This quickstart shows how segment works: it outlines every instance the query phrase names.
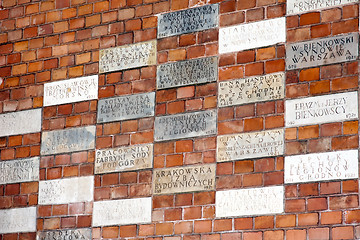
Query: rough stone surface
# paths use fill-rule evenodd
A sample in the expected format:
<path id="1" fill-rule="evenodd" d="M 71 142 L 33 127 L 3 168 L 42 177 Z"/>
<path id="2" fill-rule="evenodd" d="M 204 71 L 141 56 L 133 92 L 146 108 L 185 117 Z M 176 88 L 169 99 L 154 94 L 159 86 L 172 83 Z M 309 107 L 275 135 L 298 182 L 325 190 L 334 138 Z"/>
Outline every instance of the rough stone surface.
<path id="1" fill-rule="evenodd" d="M 0 210 L 0 234 L 8 233 L 27 232 L 35 232 L 36 230 L 36 214 L 37 212 L 36 207 L 29 207 L 25 208 L 16 208 L 4 210 Z"/>
<path id="2" fill-rule="evenodd" d="M 37 235 L 37 240 L 52 240 L 56 239 L 57 240 L 69 240 L 82 239 L 87 240 L 92 239 L 92 234 L 91 229 L 69 229 L 65 230 L 53 231 L 39 232 Z"/>
<path id="3" fill-rule="evenodd" d="M 315 1 L 303 0 L 287 0 L 287 13 L 288 15 L 293 14 L 298 14 L 310 11 L 329 8 L 342 5 L 345 4 L 358 2 L 358 0 L 319 0 Z"/>
<path id="4" fill-rule="evenodd" d="M 0 137 L 5 136 L 24 134 L 30 133 L 41 132 L 42 117 L 42 113 L 41 109 L 33 109 L 24 111 L 8 113 L 4 114 L 0 114 Z"/>
<path id="5" fill-rule="evenodd" d="M 18 160 L 4 161 L 0 161 L 0 185 L 3 184 L 15 183 L 20 182 L 25 182 L 38 181 L 39 179 L 39 173 L 40 161 L 39 157 L 34 157 L 32 158 L 22 159 Z"/>

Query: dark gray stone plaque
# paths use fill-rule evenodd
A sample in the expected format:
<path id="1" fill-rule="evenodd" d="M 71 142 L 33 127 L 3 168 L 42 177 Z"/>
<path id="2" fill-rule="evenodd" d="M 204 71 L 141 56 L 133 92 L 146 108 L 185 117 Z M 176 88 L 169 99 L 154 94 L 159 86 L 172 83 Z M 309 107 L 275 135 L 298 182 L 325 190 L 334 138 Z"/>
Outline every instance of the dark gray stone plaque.
<path id="1" fill-rule="evenodd" d="M 337 36 L 314 40 L 298 43 L 289 44 L 286 48 L 286 69 L 289 70 L 311 67 L 336 63 L 348 61 L 355 61 L 358 57 L 358 45 L 359 45 L 357 32 L 345 35 Z"/>
<path id="2" fill-rule="evenodd" d="M 158 16 L 158 38 L 162 38 L 172 36 L 204 30 L 218 27 L 218 8 L 219 8 L 217 4 L 213 4 L 211 5 L 207 5 L 200 7 L 184 10 L 162 14 L 163 15 Z"/>
<path id="3" fill-rule="evenodd" d="M 39 232 L 37 236 L 37 240 L 55 240 L 53 239 L 60 240 L 75 240 L 77 239 L 88 240 L 92 239 L 91 235 L 91 229 L 66 229 L 68 230 L 49 231 L 43 232 Z"/>
<path id="4" fill-rule="evenodd" d="M 149 92 L 151 93 L 146 93 L 130 95 L 122 96 L 99 100 L 98 107 L 97 122 L 102 123 L 116 121 L 146 117 L 154 116 L 155 96 L 155 92 Z"/>
<path id="5" fill-rule="evenodd" d="M 180 114 L 168 116 L 156 117 L 155 120 L 155 130 L 154 137 L 155 141 L 163 141 L 168 140 L 185 138 L 210 135 L 216 134 L 217 112 L 216 110 L 206 110 L 208 111 L 203 111 L 191 113 Z"/>
<path id="6" fill-rule="evenodd" d="M 218 75 L 218 70 L 217 57 L 209 57 L 205 58 L 202 58 L 190 60 L 174 62 L 161 65 L 158 66 L 157 71 L 157 88 L 160 89 L 190 85 L 217 81 Z"/>
<path id="7" fill-rule="evenodd" d="M 46 155 L 62 153 L 87 150 L 95 148 L 95 138 L 96 126 L 87 126 L 85 127 L 81 127 L 69 129 L 52 131 L 48 132 L 43 132 L 42 134 L 41 151 L 41 155 Z"/>

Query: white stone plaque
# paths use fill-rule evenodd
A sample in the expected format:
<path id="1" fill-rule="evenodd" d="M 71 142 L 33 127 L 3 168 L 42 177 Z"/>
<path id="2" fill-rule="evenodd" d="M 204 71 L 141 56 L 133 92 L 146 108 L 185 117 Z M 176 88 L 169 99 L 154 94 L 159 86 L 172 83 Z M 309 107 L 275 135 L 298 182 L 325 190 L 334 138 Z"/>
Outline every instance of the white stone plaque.
<path id="1" fill-rule="evenodd" d="M 244 189 L 240 189 L 221 191 L 216 191 L 216 206 L 215 204 L 216 217 L 227 217 L 248 216 L 263 215 L 272 214 L 283 213 L 284 209 L 284 186 L 273 186 L 271 187 L 267 187 Z"/>
<path id="2" fill-rule="evenodd" d="M 35 232 L 36 230 L 36 214 L 37 212 L 36 207 L 29 207 L 25 208 L 17 208 L 2 210 L 0 210 L 0 234 L 12 233 L 25 232 Z"/>
<path id="3" fill-rule="evenodd" d="M 223 107 L 258 102 L 274 100 L 280 99 L 284 98 L 285 84 L 285 76 L 284 72 L 279 72 L 261 76 L 257 76 L 234 80 L 226 81 L 219 82 L 218 105 L 219 107 Z"/>
<path id="4" fill-rule="evenodd" d="M 104 99 L 99 100 L 98 105 L 97 122 L 100 123 L 133 119 L 148 117 L 154 116 L 155 108 L 155 92 L 148 92 L 150 93 L 145 93 L 129 95 L 115 97 Z"/>
<path id="5" fill-rule="evenodd" d="M 295 14 L 300 14 L 305 12 L 317 10 L 339 6 L 345 4 L 358 2 L 358 0 L 306 0 L 287 0 L 287 13 L 288 15 Z"/>
<path id="6" fill-rule="evenodd" d="M 0 114 L 0 137 L 5 136 L 17 135 L 24 134 L 39 132 L 41 131 L 42 120 L 42 113 L 41 109 L 33 109 L 31 110 L 21 111 L 17 112 L 13 112 L 4 114 Z"/>
<path id="7" fill-rule="evenodd" d="M 350 61 L 355 61 L 358 57 L 358 33 L 349 33 L 351 34 L 330 37 L 308 41 L 290 44 L 286 48 L 286 69 L 291 70 L 310 67 Z"/>
<path id="8" fill-rule="evenodd" d="M 37 240 L 75 240 L 77 239 L 88 240 L 92 239 L 92 234 L 91 229 L 68 229 L 64 230 L 50 231 L 43 232 L 39 232 L 37 235 Z"/>
<path id="9" fill-rule="evenodd" d="M 215 186 L 216 164 L 203 164 L 205 165 L 187 166 L 178 167 L 159 169 L 155 169 L 153 173 L 153 195 L 164 194 L 168 194 L 189 192 L 200 191 L 208 191 L 215 190 Z"/>
<path id="10" fill-rule="evenodd" d="M 276 129 L 272 130 L 268 130 L 259 132 L 253 132 L 227 135 L 217 136 L 217 162 L 224 162 L 228 161 L 248 159 L 264 157 L 268 157 L 282 155 L 284 152 L 284 129 Z"/>
<path id="11" fill-rule="evenodd" d="M 3 184 L 16 183 L 21 182 L 25 182 L 38 181 L 39 179 L 39 172 L 40 162 L 39 157 L 33 157 L 33 158 L 5 161 L 0 161 L 0 185 Z"/>
<path id="12" fill-rule="evenodd" d="M 305 125 L 310 125 L 322 123 L 336 122 L 339 121 L 357 119 L 358 117 L 358 92 L 346 92 L 348 93 L 343 93 L 311 97 L 299 99 L 289 100 L 285 101 L 285 127 L 291 127 Z"/>
<path id="13" fill-rule="evenodd" d="M 106 49 L 100 50 L 99 57 L 99 73 L 103 73 L 123 70 L 126 69 L 134 68 L 156 64 L 157 59 L 156 57 L 157 47 L 157 43 L 156 39 L 151 41 L 138 43 L 122 46 Z"/>
<path id="14" fill-rule="evenodd" d="M 47 83 L 44 84 L 44 95 L 43 102 L 44 106 L 49 106 L 77 102 L 90 100 L 98 98 L 98 75 L 82 77 L 66 80 Z"/>
<path id="15" fill-rule="evenodd" d="M 110 149 L 104 149 L 96 150 L 95 169 L 95 174 L 99 174 L 103 173 L 129 171 L 150 168 L 152 168 L 153 156 L 153 144 L 144 144 L 142 145 L 136 145 L 116 148 Z"/>
<path id="16" fill-rule="evenodd" d="M 222 54 L 232 52 L 236 52 L 245 50 L 273 45 L 279 43 L 286 42 L 286 28 L 285 17 L 280 17 L 282 18 L 278 18 L 243 24 L 221 28 L 219 30 L 219 53 Z"/>
<path id="17" fill-rule="evenodd" d="M 146 198 L 139 198 L 118 200 L 104 201 L 94 202 L 93 208 L 92 227 L 98 226 L 121 225 L 140 224 L 147 223 L 151 223 L 152 205 L 152 200 L 151 196 Z"/>
<path id="18" fill-rule="evenodd" d="M 346 151 L 329 152 L 310 154 L 290 156 L 285 156 L 284 173 L 285 183 L 293 183 L 336 180 L 341 179 L 347 179 L 358 178 L 359 174 L 358 165 L 358 150 L 350 150 Z"/>
<path id="19" fill-rule="evenodd" d="M 87 126 L 85 127 L 81 127 L 68 129 L 51 131 L 42 133 L 41 151 L 41 155 L 46 155 L 62 153 L 87 150 L 95 148 L 95 138 L 96 126 Z"/>
<path id="20" fill-rule="evenodd" d="M 216 134 L 217 110 L 208 110 L 204 111 L 189 113 L 179 114 L 167 116 L 155 117 L 155 130 L 154 137 L 155 141 L 162 141 L 176 139 L 193 137 L 211 135 Z"/>
<path id="21" fill-rule="evenodd" d="M 94 184 L 94 176 L 87 176 L 85 177 L 77 177 L 71 178 L 41 181 L 39 183 L 39 187 L 38 204 L 41 205 L 64 204 L 70 203 L 81 202 L 87 202 L 93 200 Z"/>

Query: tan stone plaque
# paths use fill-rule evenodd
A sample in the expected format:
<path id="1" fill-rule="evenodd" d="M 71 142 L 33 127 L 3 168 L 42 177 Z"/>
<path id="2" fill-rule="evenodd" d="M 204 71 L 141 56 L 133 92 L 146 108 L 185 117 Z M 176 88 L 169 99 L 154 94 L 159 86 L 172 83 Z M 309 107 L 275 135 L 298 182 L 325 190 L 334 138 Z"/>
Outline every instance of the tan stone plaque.
<path id="1" fill-rule="evenodd" d="M 215 182 L 216 164 L 204 164 L 206 165 L 187 166 L 159 169 L 154 170 L 153 175 L 153 195 L 165 194 L 180 193 L 200 191 L 208 191 L 215 190 Z"/>

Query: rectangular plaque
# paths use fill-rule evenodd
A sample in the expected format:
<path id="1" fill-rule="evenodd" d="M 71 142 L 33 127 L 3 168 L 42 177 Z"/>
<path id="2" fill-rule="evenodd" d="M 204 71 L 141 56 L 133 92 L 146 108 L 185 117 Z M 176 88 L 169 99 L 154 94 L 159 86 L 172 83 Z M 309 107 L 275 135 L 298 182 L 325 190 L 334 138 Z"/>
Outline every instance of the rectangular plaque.
<path id="1" fill-rule="evenodd" d="M 173 12 L 162 14 L 158 16 L 158 31 L 157 38 L 162 38 L 172 36 L 204 30 L 218 27 L 218 4 L 214 4 L 210 5 L 206 5 L 201 7 L 194 8 Z"/>
<path id="2" fill-rule="evenodd" d="M 310 11 L 317 10 L 339 6 L 345 4 L 358 2 L 358 0 L 315 0 L 317 1 L 311 0 L 287 0 L 287 14 L 289 15 L 294 14 L 298 14 Z"/>
<path id="3" fill-rule="evenodd" d="M 112 172 L 116 172 L 129 171 L 141 169 L 152 168 L 153 156 L 153 144 L 145 144 L 141 145 L 136 145 L 116 148 L 110 149 L 106 149 L 96 150 L 95 169 L 95 174 L 98 174 Z"/>
<path id="4" fill-rule="evenodd" d="M 191 85 L 217 81 L 218 75 L 218 62 L 217 57 L 207 57 L 203 58 L 181 61 L 175 62 L 159 65 L 157 68 L 157 88 L 160 89 Z"/>
<path id="5" fill-rule="evenodd" d="M 258 132 L 253 132 L 227 135 L 217 136 L 217 162 L 224 162 L 228 161 L 248 159 L 281 155 L 284 153 L 284 129 L 275 129 L 273 130 L 269 130 Z"/>
<path id="6" fill-rule="evenodd" d="M 228 217 L 247 216 L 262 215 L 282 213 L 284 210 L 284 186 L 273 186 L 271 187 L 267 187 L 244 189 L 240 189 L 221 191 L 216 191 L 216 208 L 215 206 L 216 213 L 216 217 Z"/>
<path id="7" fill-rule="evenodd" d="M 53 231 L 39 232 L 37 235 L 37 240 L 75 240 L 77 239 L 88 240 L 92 239 L 92 233 L 91 229 L 68 229 L 64 230 L 59 230 Z"/>
<path id="8" fill-rule="evenodd" d="M 153 195 L 180 193 L 200 191 L 208 191 L 215 190 L 215 184 L 216 164 L 203 164 L 205 165 L 187 166 L 178 167 L 159 169 L 155 169 L 153 173 Z"/>
<path id="9" fill-rule="evenodd" d="M 98 75 L 92 75 L 94 76 L 89 76 L 60 81 L 53 82 L 44 84 L 44 93 L 43 102 L 44 106 L 60 105 L 61 104 L 77 102 L 90 100 L 98 98 Z"/>
<path id="10" fill-rule="evenodd" d="M 157 41 L 155 40 L 146 42 L 142 42 L 128 45 L 111 48 L 100 50 L 99 57 L 99 73 L 103 73 L 123 70 L 126 69 L 134 68 L 152 65 L 156 64 L 157 58 L 156 54 L 157 50 Z"/>
<path id="11" fill-rule="evenodd" d="M 25 232 L 35 232 L 36 230 L 36 214 L 37 212 L 36 207 L 29 207 L 25 208 L 16 208 L 4 210 L 0 210 L 0 234 L 12 233 Z"/>
<path id="12" fill-rule="evenodd" d="M 218 104 L 219 107 L 224 107 L 228 106 L 245 104 L 264 101 L 275 100 L 284 98 L 285 82 L 285 75 L 283 72 L 279 72 L 261 76 L 257 76 L 234 80 L 227 81 L 223 81 L 219 83 Z"/>
<path id="13" fill-rule="evenodd" d="M 155 117 L 155 130 L 154 137 L 155 141 L 162 141 L 176 139 L 193 137 L 211 135 L 216 134 L 217 112 L 216 110 L 209 110 L 205 111 L 167 116 Z"/>
<path id="14" fill-rule="evenodd" d="M 236 52 L 255 48 L 268 46 L 287 41 L 286 40 L 286 31 L 285 17 L 266 20 L 233 26 L 221 28 L 219 30 L 219 53 L 222 54 L 232 52 Z"/>
<path id="15" fill-rule="evenodd" d="M 85 177 L 77 177 L 71 178 L 41 181 L 39 183 L 39 187 L 38 204 L 41 205 L 64 204 L 70 203 L 81 202 L 87 202 L 93 200 L 94 184 L 94 176 L 87 176 Z"/>
<path id="16" fill-rule="evenodd" d="M 285 156 L 284 171 L 284 175 L 285 183 L 292 183 L 325 181 L 343 179 L 347 179 L 358 178 L 359 173 L 358 168 L 358 150 L 350 150 L 346 151 L 329 152 L 291 156 Z"/>
<path id="17" fill-rule="evenodd" d="M 13 112 L 4 114 L 0 114 L 0 137 L 5 136 L 17 135 L 24 134 L 39 132 L 41 131 L 41 127 L 42 123 L 41 121 L 42 117 L 42 113 L 41 109 L 34 109 L 30 110 L 16 112 Z"/>
<path id="18" fill-rule="evenodd" d="M 25 182 L 38 181 L 39 179 L 39 173 L 40 161 L 39 157 L 33 157 L 33 158 L 5 161 L 0 161 L 0 185 L 3 184 L 16 183 L 21 182 Z"/>
<path id="19" fill-rule="evenodd" d="M 155 100 L 155 95 L 154 91 L 149 93 L 145 93 L 115 97 L 104 99 L 99 100 L 98 105 L 97 122 L 100 123 L 140 118 L 154 116 Z"/>
<path id="20" fill-rule="evenodd" d="M 298 43 L 288 44 L 286 48 L 286 70 L 292 70 L 302 68 L 314 67 L 317 66 L 330 64 L 356 60 L 358 56 L 358 33 L 352 33 L 350 34 L 330 37 L 308 41 Z"/>
<path id="21" fill-rule="evenodd" d="M 81 127 L 61 130 L 57 130 L 48 132 L 43 132 L 42 134 L 41 151 L 41 155 L 46 155 L 79 151 L 91 149 L 95 148 L 95 138 L 96 126 L 87 126 L 85 127 Z"/>
<path id="22" fill-rule="evenodd" d="M 145 223 L 150 223 L 152 219 L 151 220 L 152 208 L 152 200 L 150 196 L 146 198 L 139 198 L 118 200 L 102 201 L 94 202 L 93 209 L 92 226 L 125 225 Z"/>
<path id="23" fill-rule="evenodd" d="M 285 103 L 285 127 L 291 127 L 305 125 L 311 125 L 315 124 L 324 123 L 334 122 L 346 120 L 357 119 L 358 117 L 358 92 L 348 92 L 344 93 L 335 94 L 304 98 L 300 99 L 288 100 Z"/>

